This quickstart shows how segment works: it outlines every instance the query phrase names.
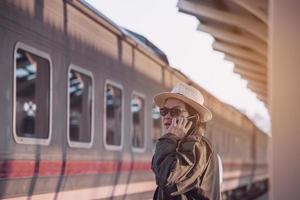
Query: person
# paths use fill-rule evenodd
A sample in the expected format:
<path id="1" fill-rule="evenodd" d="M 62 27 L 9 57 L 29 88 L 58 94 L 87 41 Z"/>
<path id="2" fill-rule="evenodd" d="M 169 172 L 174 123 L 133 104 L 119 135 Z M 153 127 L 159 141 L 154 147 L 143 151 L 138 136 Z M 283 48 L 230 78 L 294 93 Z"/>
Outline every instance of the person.
<path id="1" fill-rule="evenodd" d="M 203 105 L 204 99 L 200 91 L 184 83 L 180 83 L 175 86 L 171 92 L 158 93 L 154 98 L 154 103 L 160 108 L 160 112 L 165 133 L 159 138 L 156 147 L 152 160 L 151 167 L 155 175 L 157 187 L 154 193 L 153 200 L 208 200 L 220 200 L 220 191 L 218 161 L 217 155 L 207 138 L 203 135 L 206 128 L 206 123 L 212 119 L 212 113 Z"/>

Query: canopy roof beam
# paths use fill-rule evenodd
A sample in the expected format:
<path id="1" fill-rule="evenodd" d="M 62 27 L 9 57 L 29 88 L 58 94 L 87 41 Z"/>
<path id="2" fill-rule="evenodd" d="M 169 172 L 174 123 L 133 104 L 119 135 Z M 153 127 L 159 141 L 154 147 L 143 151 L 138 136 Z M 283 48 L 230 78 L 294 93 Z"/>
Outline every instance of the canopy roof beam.
<path id="1" fill-rule="evenodd" d="M 251 90 L 262 95 L 267 96 L 267 91 L 263 89 L 251 86 L 251 85 L 246 86 Z"/>
<path id="2" fill-rule="evenodd" d="M 239 74 L 243 77 L 247 79 L 249 79 L 255 81 L 256 81 L 262 84 L 266 84 L 267 82 L 267 80 L 266 76 L 261 75 L 250 72 L 246 70 L 241 70 L 240 68 L 236 68 L 235 67 L 234 72 Z"/>
<path id="3" fill-rule="evenodd" d="M 262 56 L 261 55 L 251 51 L 244 48 L 239 47 L 234 45 L 231 45 L 227 43 L 219 42 L 214 42 L 212 45 L 213 49 L 219 51 L 242 58 L 253 61 L 254 62 L 259 63 L 265 66 L 267 61 L 266 62 L 266 58 Z"/>
<path id="4" fill-rule="evenodd" d="M 262 96 L 258 94 L 256 94 L 256 97 L 260 100 L 264 102 L 266 106 L 268 103 L 268 101 L 266 96 Z"/>
<path id="5" fill-rule="evenodd" d="M 178 7 L 180 11 L 192 14 L 193 15 L 200 17 L 204 17 L 218 21 L 227 24 L 233 25 L 245 30 L 250 33 L 254 35 L 264 41 L 267 42 L 267 26 L 263 23 L 256 21 L 252 18 L 248 16 L 242 16 L 238 14 L 226 12 L 226 11 L 207 6 L 200 2 L 183 0 L 179 0 L 177 6 Z"/>
<path id="6" fill-rule="evenodd" d="M 248 81 L 247 86 L 250 85 L 252 87 L 261 88 L 267 91 L 268 89 L 267 88 L 267 84 L 261 84 L 261 83 L 249 80 Z"/>
<path id="7" fill-rule="evenodd" d="M 266 13 L 260 9 L 254 4 L 253 4 L 251 0 L 250 1 L 248 0 L 231 0 L 233 1 L 238 5 L 244 8 L 250 12 L 265 23 L 266 24 L 268 25 L 268 18 Z"/>
<path id="8" fill-rule="evenodd" d="M 224 41 L 238 45 L 242 45 L 252 50 L 261 54 L 265 57 L 267 57 L 267 45 L 265 42 L 258 40 L 254 37 L 249 37 L 230 31 L 229 31 L 209 25 L 199 23 L 198 27 L 197 29 L 201 31 L 206 32 L 212 35 L 216 38 Z"/>
<path id="9" fill-rule="evenodd" d="M 266 76 L 267 74 L 267 70 L 265 66 L 259 65 L 252 62 L 250 62 L 244 59 L 239 58 L 234 56 L 228 55 L 226 54 L 224 58 L 226 60 L 233 62 L 235 65 L 235 67 L 245 70 L 247 70 L 254 73 L 258 73 Z"/>

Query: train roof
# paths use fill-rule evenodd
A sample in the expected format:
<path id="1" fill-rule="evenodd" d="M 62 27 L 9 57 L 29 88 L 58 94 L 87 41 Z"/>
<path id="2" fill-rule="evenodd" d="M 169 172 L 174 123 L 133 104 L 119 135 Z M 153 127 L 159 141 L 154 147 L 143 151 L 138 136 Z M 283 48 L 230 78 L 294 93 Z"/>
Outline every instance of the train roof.
<path id="1" fill-rule="evenodd" d="M 124 30 L 130 35 L 134 37 L 139 40 L 139 41 L 143 43 L 148 47 L 152 49 L 156 55 L 166 62 L 168 64 L 169 64 L 168 59 L 165 53 L 161 50 L 155 45 L 145 37 L 142 35 L 132 31 L 125 28 L 122 29 Z"/>
<path id="2" fill-rule="evenodd" d="M 84 0 L 79 0 L 80 4 L 81 3 L 96 14 L 97 15 L 102 18 L 112 26 L 118 30 L 123 36 L 131 38 L 133 40 L 137 43 L 149 49 L 160 59 L 164 62 L 164 63 L 169 64 L 168 59 L 165 53 L 150 41 L 145 37 L 142 35 L 128 29 L 122 27 L 118 25 L 102 13 L 86 1 Z"/>

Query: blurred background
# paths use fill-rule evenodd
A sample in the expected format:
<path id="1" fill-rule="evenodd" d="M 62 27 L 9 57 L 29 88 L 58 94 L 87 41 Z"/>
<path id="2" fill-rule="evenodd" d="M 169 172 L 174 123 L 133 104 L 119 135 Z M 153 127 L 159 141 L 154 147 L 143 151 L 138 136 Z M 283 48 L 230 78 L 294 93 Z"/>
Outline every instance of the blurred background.
<path id="1" fill-rule="evenodd" d="M 151 199 L 156 186 L 150 164 L 156 143 L 162 132 L 159 110 L 151 101 L 156 93 L 168 90 L 181 81 L 201 90 L 205 98 L 205 104 L 213 113 L 213 120 L 209 123 L 206 135 L 219 154 L 222 199 L 298 199 L 300 157 L 298 155 L 300 138 L 298 125 L 300 117 L 299 110 L 300 94 L 298 77 L 300 73 L 298 52 L 300 51 L 299 1 L 293 0 L 282 1 L 278 0 L 132 0 L 123 1 L 119 0 L 2 0 L 0 4 L 0 63 L 2 71 L 0 75 L 0 135 L 0 199 Z"/>

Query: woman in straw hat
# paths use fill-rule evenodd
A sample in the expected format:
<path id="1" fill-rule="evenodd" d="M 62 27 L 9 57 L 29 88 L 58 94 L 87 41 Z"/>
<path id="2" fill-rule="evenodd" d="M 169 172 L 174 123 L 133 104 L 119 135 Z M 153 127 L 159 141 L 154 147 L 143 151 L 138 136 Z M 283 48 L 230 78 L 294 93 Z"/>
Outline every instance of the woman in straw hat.
<path id="1" fill-rule="evenodd" d="M 202 94 L 196 89 L 181 82 L 175 86 L 171 92 L 158 93 L 154 98 L 155 104 L 159 107 L 163 125 L 166 133 L 159 139 L 156 148 L 155 153 L 152 159 L 152 169 L 155 174 L 157 186 L 153 199 L 156 200 L 172 200 L 195 199 L 199 200 L 203 199 L 216 200 L 220 199 L 219 173 L 217 155 L 208 141 L 203 135 L 205 130 L 206 124 L 212 118 L 212 114 L 203 104 L 204 100 Z"/>

